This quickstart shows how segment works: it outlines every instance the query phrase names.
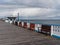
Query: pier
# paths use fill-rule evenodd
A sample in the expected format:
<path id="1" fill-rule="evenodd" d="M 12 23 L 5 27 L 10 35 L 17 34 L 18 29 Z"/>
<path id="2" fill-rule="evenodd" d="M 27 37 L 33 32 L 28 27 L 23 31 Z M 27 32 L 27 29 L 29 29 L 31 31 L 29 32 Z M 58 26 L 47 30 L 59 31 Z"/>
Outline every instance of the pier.
<path id="1" fill-rule="evenodd" d="M 45 34 L 35 32 L 24 28 L 22 28 L 12 24 L 3 22 L 4 21 L 0 21 L 0 45 L 60 45 L 60 39 L 57 39 L 52 37 L 48 35 L 43 35 Z"/>

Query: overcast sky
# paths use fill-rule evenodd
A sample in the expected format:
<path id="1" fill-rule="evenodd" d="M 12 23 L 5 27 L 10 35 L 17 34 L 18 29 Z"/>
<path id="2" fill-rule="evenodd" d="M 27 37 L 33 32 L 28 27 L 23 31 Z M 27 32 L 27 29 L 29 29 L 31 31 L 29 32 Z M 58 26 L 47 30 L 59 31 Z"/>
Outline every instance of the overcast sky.
<path id="1" fill-rule="evenodd" d="M 19 12 L 21 17 L 29 17 L 33 18 L 46 19 L 60 19 L 60 0 L 0 0 L 0 17 L 3 16 L 17 15 L 17 12 Z"/>

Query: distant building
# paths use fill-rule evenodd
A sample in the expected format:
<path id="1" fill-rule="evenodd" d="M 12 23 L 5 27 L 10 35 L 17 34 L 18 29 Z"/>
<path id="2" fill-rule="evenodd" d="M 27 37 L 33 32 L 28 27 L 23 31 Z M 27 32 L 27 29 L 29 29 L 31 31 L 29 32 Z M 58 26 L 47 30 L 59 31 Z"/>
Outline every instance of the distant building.
<path id="1" fill-rule="evenodd" d="M 6 19 L 5 17 L 5 22 L 7 22 L 11 23 L 17 18 L 15 17 L 7 17 Z"/>

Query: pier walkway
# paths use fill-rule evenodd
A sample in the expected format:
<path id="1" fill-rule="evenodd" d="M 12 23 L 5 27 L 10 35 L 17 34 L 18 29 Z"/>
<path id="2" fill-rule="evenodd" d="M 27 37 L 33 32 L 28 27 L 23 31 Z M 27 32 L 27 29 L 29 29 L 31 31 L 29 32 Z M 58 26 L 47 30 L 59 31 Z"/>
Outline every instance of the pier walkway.
<path id="1" fill-rule="evenodd" d="M 2 21 L 0 21 L 0 45 L 60 45 L 60 40 L 58 39 L 53 38 L 49 36 L 47 36 L 43 34 L 34 32 L 35 31 L 30 31 L 30 30 L 19 27 L 12 24 L 6 23 Z"/>

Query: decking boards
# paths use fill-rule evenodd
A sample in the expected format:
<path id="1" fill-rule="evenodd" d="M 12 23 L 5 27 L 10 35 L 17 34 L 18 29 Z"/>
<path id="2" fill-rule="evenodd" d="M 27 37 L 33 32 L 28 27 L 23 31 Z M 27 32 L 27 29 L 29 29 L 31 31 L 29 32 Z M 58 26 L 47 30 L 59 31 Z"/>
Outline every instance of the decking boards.
<path id="1" fill-rule="evenodd" d="M 0 45 L 60 45 L 60 40 L 58 39 L 56 39 L 47 35 L 46 35 L 32 31 L 28 30 L 29 29 L 22 28 L 12 24 L 6 23 L 2 21 L 0 21 Z"/>

